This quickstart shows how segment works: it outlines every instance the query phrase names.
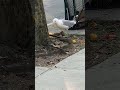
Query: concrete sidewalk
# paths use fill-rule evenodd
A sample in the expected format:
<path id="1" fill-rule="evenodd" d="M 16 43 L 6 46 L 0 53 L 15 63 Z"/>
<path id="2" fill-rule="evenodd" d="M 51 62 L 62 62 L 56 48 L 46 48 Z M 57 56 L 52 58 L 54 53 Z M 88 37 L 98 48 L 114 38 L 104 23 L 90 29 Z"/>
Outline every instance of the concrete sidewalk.
<path id="1" fill-rule="evenodd" d="M 35 89 L 38 90 L 85 90 L 85 49 L 82 50 L 75 54 L 67 58 L 59 63 L 53 67 L 52 68 L 36 67 L 36 71 L 35 75 L 36 73 L 35 84 Z"/>
<path id="2" fill-rule="evenodd" d="M 117 54 L 111 57 L 105 61 L 98 65 L 91 68 L 87 70 L 85 74 L 86 74 L 86 90 L 120 90 L 120 53 Z"/>

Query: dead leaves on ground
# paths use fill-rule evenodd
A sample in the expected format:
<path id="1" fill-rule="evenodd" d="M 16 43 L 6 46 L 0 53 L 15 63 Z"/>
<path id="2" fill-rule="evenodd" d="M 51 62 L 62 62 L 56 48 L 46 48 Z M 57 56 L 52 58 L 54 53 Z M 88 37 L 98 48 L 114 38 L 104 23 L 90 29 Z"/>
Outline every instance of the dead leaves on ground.
<path id="1" fill-rule="evenodd" d="M 51 33 L 49 34 L 52 41 L 54 42 L 54 45 L 52 46 L 56 47 L 60 47 L 58 48 L 63 47 L 67 45 L 74 44 L 84 45 L 85 44 L 85 40 L 84 39 L 80 39 L 80 36 L 75 35 L 71 35 L 65 36 L 64 32 L 59 32 L 61 33 L 54 33 L 56 34 Z M 55 41 L 53 41 L 53 40 L 54 40 Z"/>
<path id="2" fill-rule="evenodd" d="M 119 33 L 120 26 L 120 22 L 110 21 L 88 21 L 87 23 L 88 27 L 86 29 L 86 33 L 87 37 L 86 38 L 87 42 L 86 49 L 86 56 L 89 56 L 87 57 L 86 58 L 86 68 L 88 68 L 99 63 L 100 63 L 105 60 L 109 57 L 115 54 L 120 51 L 120 41 L 119 43 L 120 37 L 120 31 Z M 92 41 L 91 39 L 92 36 Z M 91 34 L 91 38 L 90 36 Z"/>

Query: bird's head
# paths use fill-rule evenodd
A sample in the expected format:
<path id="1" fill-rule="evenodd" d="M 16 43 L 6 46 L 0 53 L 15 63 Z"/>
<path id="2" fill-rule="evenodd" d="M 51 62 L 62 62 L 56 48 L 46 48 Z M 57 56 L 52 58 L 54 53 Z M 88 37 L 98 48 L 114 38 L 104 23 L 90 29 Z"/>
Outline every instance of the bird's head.
<path id="1" fill-rule="evenodd" d="M 54 18 L 53 21 L 53 23 L 57 23 L 58 19 L 56 18 Z"/>

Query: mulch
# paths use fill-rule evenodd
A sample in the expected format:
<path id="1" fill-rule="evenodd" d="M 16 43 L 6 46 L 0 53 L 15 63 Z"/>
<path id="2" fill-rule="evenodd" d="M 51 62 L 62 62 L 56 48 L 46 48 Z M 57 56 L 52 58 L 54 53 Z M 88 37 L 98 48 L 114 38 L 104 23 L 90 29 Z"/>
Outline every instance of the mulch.
<path id="1" fill-rule="evenodd" d="M 48 45 L 46 46 L 36 46 L 36 60 L 35 62 L 36 66 L 46 67 L 50 67 L 58 63 L 69 56 L 79 51 L 85 47 L 85 38 L 84 36 L 74 35 L 64 35 L 62 31 L 61 33 L 56 33 L 49 36 L 49 38 L 50 40 Z"/>
<path id="2" fill-rule="evenodd" d="M 34 71 L 34 67 L 29 63 L 33 63 L 34 66 L 33 58 L 26 52 L 22 49 L 16 46 L 12 46 L 4 44 L 0 44 L 0 73 L 1 71 L 0 76 L 0 90 L 33 90 L 34 88 L 34 76 L 35 78 Z"/>
<path id="3" fill-rule="evenodd" d="M 87 27 L 86 28 L 86 67 L 85 65 L 86 69 L 90 69 L 89 68 L 102 62 L 109 58 L 109 57 L 118 53 L 119 51 L 120 53 L 120 21 L 108 21 L 94 20 L 90 20 L 86 22 Z M 92 41 L 90 38 L 90 34 L 93 33 L 96 35 L 97 35 L 97 40 Z"/>

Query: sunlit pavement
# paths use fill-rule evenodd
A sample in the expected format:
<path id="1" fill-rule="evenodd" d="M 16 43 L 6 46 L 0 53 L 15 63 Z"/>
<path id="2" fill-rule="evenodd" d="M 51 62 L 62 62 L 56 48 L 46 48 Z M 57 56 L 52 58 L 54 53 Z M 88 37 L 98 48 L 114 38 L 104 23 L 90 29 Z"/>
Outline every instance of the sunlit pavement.
<path id="1" fill-rule="evenodd" d="M 52 68 L 36 67 L 36 73 L 35 77 L 36 75 L 35 82 L 35 90 L 85 90 L 85 49 L 82 50 L 75 54 L 67 58 L 59 63 L 53 67 Z"/>
<path id="2" fill-rule="evenodd" d="M 120 53 L 117 54 L 111 57 L 105 61 L 98 65 L 91 68 L 87 70 L 85 74 L 86 74 L 86 90 L 120 90 Z"/>

